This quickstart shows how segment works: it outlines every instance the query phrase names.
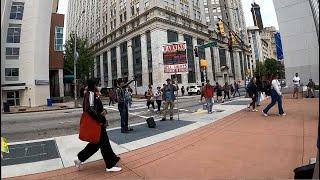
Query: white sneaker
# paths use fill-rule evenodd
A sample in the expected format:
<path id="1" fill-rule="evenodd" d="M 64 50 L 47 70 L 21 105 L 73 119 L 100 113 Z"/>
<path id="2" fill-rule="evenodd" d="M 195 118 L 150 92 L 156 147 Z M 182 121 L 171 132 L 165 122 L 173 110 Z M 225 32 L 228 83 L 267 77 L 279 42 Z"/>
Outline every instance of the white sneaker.
<path id="1" fill-rule="evenodd" d="M 262 111 L 263 115 L 266 117 L 269 115 L 267 114 Z"/>
<path id="2" fill-rule="evenodd" d="M 286 113 L 282 113 L 284 114 L 279 114 L 279 116 L 286 116 Z"/>
<path id="3" fill-rule="evenodd" d="M 106 168 L 106 171 L 109 172 L 117 172 L 122 170 L 122 168 L 120 167 L 115 167 L 117 166 L 110 168 L 111 169 Z"/>
<path id="4" fill-rule="evenodd" d="M 154 112 L 157 112 L 157 109 L 154 109 Z"/>
<path id="5" fill-rule="evenodd" d="M 82 163 L 77 157 L 74 161 L 75 167 L 79 169 Z"/>

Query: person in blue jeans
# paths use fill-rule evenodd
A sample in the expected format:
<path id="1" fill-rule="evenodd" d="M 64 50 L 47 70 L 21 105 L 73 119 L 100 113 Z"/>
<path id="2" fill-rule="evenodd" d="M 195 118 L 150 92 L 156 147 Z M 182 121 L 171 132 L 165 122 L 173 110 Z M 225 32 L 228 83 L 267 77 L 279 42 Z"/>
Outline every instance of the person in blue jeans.
<path id="1" fill-rule="evenodd" d="M 275 74 L 271 83 L 271 102 L 262 112 L 264 116 L 268 116 L 268 112 L 276 103 L 277 101 L 278 105 L 279 115 L 284 116 L 287 114 L 285 113 L 284 113 L 282 105 L 282 94 L 280 90 L 281 86 L 280 87 L 280 82 L 278 80 L 278 76 L 276 75 Z"/>

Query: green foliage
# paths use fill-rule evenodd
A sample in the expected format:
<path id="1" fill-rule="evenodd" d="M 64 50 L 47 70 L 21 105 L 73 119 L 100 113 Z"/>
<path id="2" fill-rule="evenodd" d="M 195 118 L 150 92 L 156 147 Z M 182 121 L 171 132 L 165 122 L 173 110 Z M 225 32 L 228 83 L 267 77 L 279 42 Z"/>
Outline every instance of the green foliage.
<path id="1" fill-rule="evenodd" d="M 266 73 L 266 68 L 262 62 L 258 62 L 256 65 L 256 72 L 255 73 L 260 76 L 267 74 Z"/>
<path id="2" fill-rule="evenodd" d="M 256 65 L 256 69 L 255 73 L 258 75 L 266 77 L 270 77 L 274 75 L 278 75 L 280 79 L 284 78 L 284 66 L 278 61 L 274 59 L 270 58 L 269 58 L 262 62 L 264 63 L 260 62 Z"/>
<path id="3" fill-rule="evenodd" d="M 88 48 L 88 43 L 86 39 L 77 38 L 77 51 L 79 54 L 79 58 L 77 62 L 77 78 L 80 83 L 84 83 L 89 77 L 89 73 L 93 71 L 94 65 L 94 55 L 92 50 Z M 74 37 L 70 35 L 70 38 L 66 41 L 65 48 L 66 48 L 65 52 L 65 56 L 64 73 L 67 75 L 72 75 L 74 70 Z"/>

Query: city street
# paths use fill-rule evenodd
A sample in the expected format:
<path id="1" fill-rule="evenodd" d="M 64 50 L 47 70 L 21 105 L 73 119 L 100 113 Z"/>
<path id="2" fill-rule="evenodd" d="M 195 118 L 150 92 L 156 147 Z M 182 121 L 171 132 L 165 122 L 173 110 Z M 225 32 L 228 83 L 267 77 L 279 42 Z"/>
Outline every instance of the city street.
<path id="1" fill-rule="evenodd" d="M 78 109 L 74 109 L 40 112 L 26 113 L 8 114 L 2 115 L 1 128 L 2 136 L 7 138 L 8 142 L 13 142 L 29 140 L 48 138 L 73 134 L 77 134 L 79 130 L 79 122 L 82 111 L 79 107 Z M 129 111 L 129 125 L 134 123 L 145 122 L 146 118 L 152 116 L 156 119 L 160 119 L 162 117 L 159 113 L 147 110 L 146 101 L 140 100 L 133 103 L 132 107 Z M 202 108 L 202 103 L 200 103 L 200 95 L 193 96 L 189 96 L 179 97 L 178 102 L 175 107 L 180 109 L 180 114 L 192 113 Z M 120 116 L 117 107 L 117 103 L 113 106 L 108 106 L 109 101 L 103 101 L 108 112 L 109 128 L 120 127 Z M 240 95 L 244 95 L 244 90 L 242 90 Z M 154 107 L 157 108 L 156 102 Z M 149 107 L 152 111 L 152 106 Z"/>
<path id="2" fill-rule="evenodd" d="M 48 138 L 73 134 L 77 134 L 79 129 L 79 122 L 82 111 L 79 107 L 78 109 L 74 109 L 53 111 L 29 113 L 10 114 L 2 115 L 1 128 L 2 136 L 7 138 L 8 142 L 13 142 L 29 140 Z M 152 116 L 156 119 L 160 119 L 161 118 L 159 113 L 148 111 L 146 105 L 146 101 L 140 101 L 134 102 L 132 107 L 129 111 L 129 124 L 132 124 L 141 122 L 145 122 L 146 118 Z M 203 107 L 201 102 L 200 104 L 200 96 L 185 96 L 178 100 L 178 104 L 175 105 L 178 106 L 180 110 L 180 114 L 192 113 Z M 111 106 L 105 105 L 109 114 L 109 128 L 120 127 L 120 116 L 115 103 L 115 106 Z M 106 100 L 104 103 L 109 104 Z M 152 109 L 151 105 L 149 109 Z"/>

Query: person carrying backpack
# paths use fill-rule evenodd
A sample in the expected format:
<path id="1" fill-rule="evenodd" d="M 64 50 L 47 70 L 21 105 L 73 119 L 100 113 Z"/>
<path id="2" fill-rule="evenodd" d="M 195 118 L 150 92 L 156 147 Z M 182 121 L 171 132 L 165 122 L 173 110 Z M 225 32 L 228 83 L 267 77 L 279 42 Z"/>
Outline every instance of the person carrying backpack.
<path id="1" fill-rule="evenodd" d="M 250 82 L 248 86 L 248 92 L 249 96 L 252 100 L 252 102 L 248 105 L 248 109 L 249 111 L 251 106 L 254 108 L 251 110 L 255 112 L 258 111 L 255 107 L 256 107 L 255 104 L 256 106 L 256 101 L 258 90 L 258 88 L 256 84 L 256 79 L 257 78 L 253 77 Z"/>

